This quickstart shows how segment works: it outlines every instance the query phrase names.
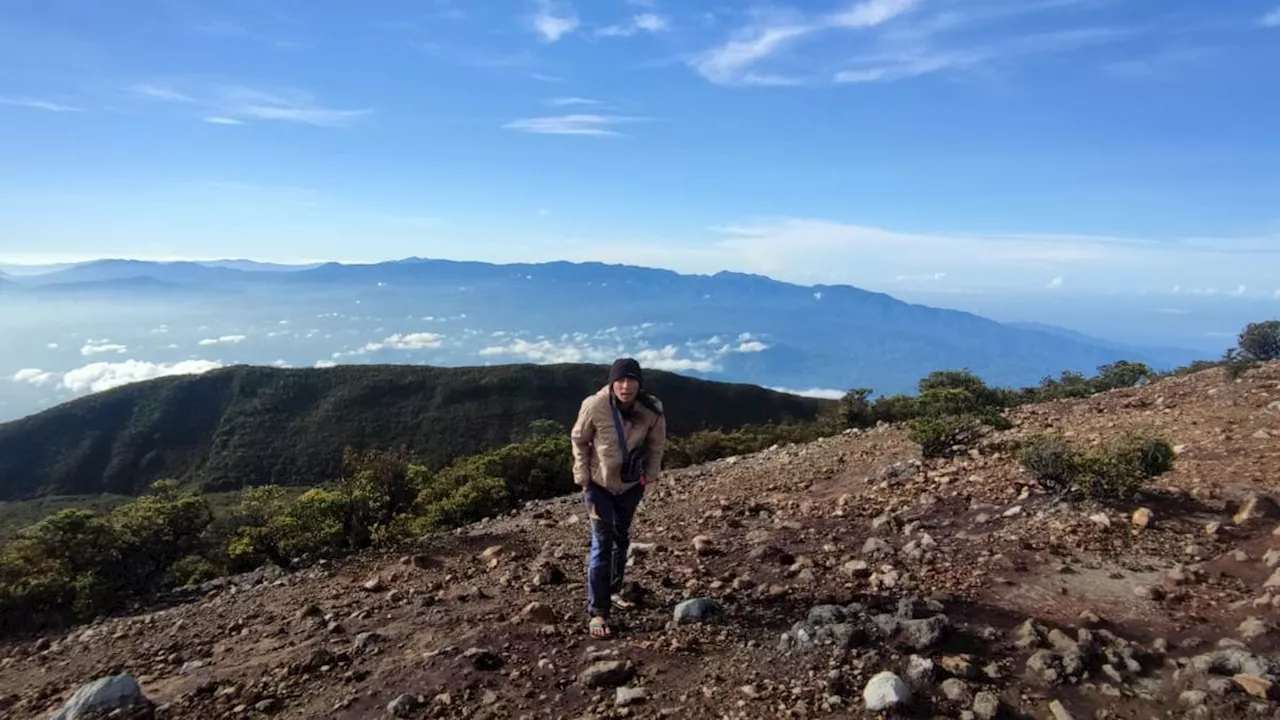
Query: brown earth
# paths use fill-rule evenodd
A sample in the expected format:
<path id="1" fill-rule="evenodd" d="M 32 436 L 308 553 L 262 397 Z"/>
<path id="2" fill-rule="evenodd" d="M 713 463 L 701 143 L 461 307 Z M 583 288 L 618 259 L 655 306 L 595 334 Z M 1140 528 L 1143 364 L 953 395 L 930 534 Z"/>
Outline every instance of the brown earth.
<path id="1" fill-rule="evenodd" d="M 136 677 L 159 718 L 494 718 L 663 717 L 684 718 L 875 717 L 864 705 L 863 689 L 878 672 L 892 670 L 911 687 L 910 703 L 891 713 L 913 717 L 1110 717 L 1273 718 L 1280 715 L 1280 509 L 1263 501 L 1252 519 L 1233 517 L 1250 496 L 1280 494 L 1280 364 L 1272 363 L 1229 382 L 1217 369 L 1090 398 L 1022 408 L 1011 413 L 1015 429 L 994 435 L 966 458 L 923 462 L 901 428 L 885 427 L 671 472 L 651 488 L 634 526 L 632 579 L 642 594 L 640 607 L 615 615 L 615 638 L 599 640 L 585 634 L 585 556 L 590 539 L 578 497 L 531 504 L 519 512 L 391 552 L 371 553 L 287 574 L 257 572 L 192 600 L 142 615 L 109 619 L 34 642 L 0 645 L 0 716 L 51 717 L 80 684 L 124 671 Z M 1040 490 L 1000 443 L 1048 428 L 1086 445 L 1136 430 L 1156 432 L 1178 447 L 1176 466 L 1131 506 L 1060 502 Z M 682 600 L 713 597 L 721 611 L 702 622 L 674 624 L 673 610 Z M 595 663 L 617 661 L 597 688 L 580 675 Z M 648 695 L 629 704 L 618 684 Z M 1132 520 L 1139 506 L 1151 511 L 1144 528 Z"/>

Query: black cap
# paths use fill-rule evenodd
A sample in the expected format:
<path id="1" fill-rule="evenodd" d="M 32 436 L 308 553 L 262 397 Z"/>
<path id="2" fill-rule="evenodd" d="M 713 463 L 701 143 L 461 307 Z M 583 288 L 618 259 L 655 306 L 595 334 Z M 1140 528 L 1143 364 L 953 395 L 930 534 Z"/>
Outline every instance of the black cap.
<path id="1" fill-rule="evenodd" d="M 642 382 L 642 375 L 640 365 L 635 359 L 629 358 L 620 358 L 615 360 L 610 369 L 609 376 L 609 383 L 628 377 L 635 378 L 638 382 Z"/>

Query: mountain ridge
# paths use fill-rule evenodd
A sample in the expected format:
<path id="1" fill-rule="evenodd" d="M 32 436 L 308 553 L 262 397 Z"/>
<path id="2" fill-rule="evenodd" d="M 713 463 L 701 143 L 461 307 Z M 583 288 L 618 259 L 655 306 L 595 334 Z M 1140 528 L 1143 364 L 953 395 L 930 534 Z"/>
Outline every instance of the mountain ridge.
<path id="1" fill-rule="evenodd" d="M 21 281 L 26 291 L 112 299 L 112 282 L 132 278 L 128 300 L 145 301 L 147 292 L 139 273 L 158 281 L 156 299 L 189 295 L 194 304 L 205 290 L 219 293 L 230 309 L 258 313 L 267 305 L 331 309 L 359 304 L 371 328 L 428 315 L 451 319 L 454 325 L 415 329 L 390 328 L 372 344 L 395 332 L 427 331 L 474 337 L 472 346 L 458 346 L 436 364 L 465 365 L 479 361 L 524 362 L 541 356 L 517 349 L 506 353 L 480 337 L 517 334 L 531 343 L 549 343 L 623 325 L 643 331 L 608 343 L 627 345 L 629 353 L 675 347 L 675 357 L 658 359 L 693 376 L 772 387 L 840 388 L 869 387 L 884 395 L 911 391 L 917 379 L 935 370 L 967 367 L 993 384 L 1022 387 L 1068 370 L 1090 374 L 1103 364 L 1129 359 L 1167 370 L 1187 363 L 1186 355 L 1119 346 L 1083 336 L 1001 323 L 975 313 L 920 304 L 846 284 L 799 285 L 761 275 L 731 271 L 702 274 L 620 264 L 563 261 L 503 264 L 415 257 L 376 263 L 350 264 L 331 262 L 308 268 L 244 270 L 192 262 L 154 263 L 126 260 L 96 261 Z M 734 338 L 745 333 L 761 344 L 748 352 L 685 347 L 712 338 Z M 574 345 L 540 354 L 590 359 L 598 349 Z M 264 356 L 238 359 L 263 365 L 283 355 Z M 5 295 L 21 298 L 22 289 Z M 246 334 L 232 327 L 225 334 Z"/>
<path id="2" fill-rule="evenodd" d="M 214 490 L 231 490 L 257 484 L 312 485 L 338 476 L 344 445 L 360 449 L 405 446 L 430 468 L 513 441 L 536 420 L 553 420 L 566 428 L 573 423 L 582 399 L 605 384 L 608 367 L 591 364 L 517 364 L 487 367 L 443 367 L 369 364 L 317 369 L 287 369 L 240 365 L 213 370 L 200 375 L 171 376 L 134 383 L 70 401 L 18 420 L 0 424 L 0 500 L 107 492 L 130 495 L 140 493 L 155 480 L 168 478 Z M 655 370 L 646 370 L 645 383 L 670 408 L 669 433 L 679 435 L 702 429 L 731 429 L 750 424 L 812 419 L 832 401 L 787 394 L 747 384 L 708 381 Z"/>

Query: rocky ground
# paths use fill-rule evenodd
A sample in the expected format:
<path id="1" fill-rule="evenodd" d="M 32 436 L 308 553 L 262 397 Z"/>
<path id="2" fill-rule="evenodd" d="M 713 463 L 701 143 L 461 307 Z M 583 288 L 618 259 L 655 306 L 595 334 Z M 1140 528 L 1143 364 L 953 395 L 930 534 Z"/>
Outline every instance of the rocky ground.
<path id="1" fill-rule="evenodd" d="M 658 717 L 689 718 L 931 717 L 1126 718 L 1276 718 L 1280 711 L 1280 508 L 1271 498 L 1280 492 L 1280 365 L 1270 364 L 1232 383 L 1215 370 L 1086 399 L 1023 408 L 1012 413 L 1016 426 L 961 459 L 923 462 L 900 428 L 881 428 L 672 472 L 652 487 L 636 522 L 630 576 L 639 608 L 617 615 L 614 639 L 586 635 L 584 569 L 589 529 L 578 497 L 538 503 L 513 514 L 389 553 L 372 553 L 292 573 L 261 571 L 167 608 L 0 647 L 0 716 L 52 717 L 81 685 L 105 678 L 96 691 L 146 695 L 157 718 L 505 718 Z M 1047 428 L 1087 444 L 1137 429 L 1157 432 L 1178 447 L 1176 466 L 1135 503 L 1121 508 L 1059 502 L 1044 493 L 1001 447 L 1001 441 Z"/>

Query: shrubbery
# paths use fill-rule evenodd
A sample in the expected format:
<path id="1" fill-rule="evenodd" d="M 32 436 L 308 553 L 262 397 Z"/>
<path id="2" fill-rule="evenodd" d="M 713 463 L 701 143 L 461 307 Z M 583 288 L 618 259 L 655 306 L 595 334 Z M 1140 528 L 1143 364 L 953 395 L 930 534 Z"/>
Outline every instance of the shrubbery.
<path id="1" fill-rule="evenodd" d="M 1039 436 L 1027 441 L 1019 451 L 1018 458 L 1021 464 L 1029 470 L 1043 488 L 1061 497 L 1077 496 L 1103 502 L 1125 501 L 1134 498 L 1149 480 L 1172 469 L 1175 456 L 1172 446 L 1162 439 L 1139 435 L 1128 435 L 1108 446 L 1083 450 L 1073 449 L 1060 438 Z"/>
<path id="2" fill-rule="evenodd" d="M 213 518 L 206 500 L 196 495 L 180 492 L 170 483 L 161 481 L 152 486 L 151 492 L 106 514 L 80 509 L 64 509 L 23 530 L 0 551 L 0 630 L 7 631 L 87 620 L 125 607 L 129 602 L 149 596 L 157 589 L 207 573 L 198 562 L 189 559 L 205 550 L 205 532 Z"/>

